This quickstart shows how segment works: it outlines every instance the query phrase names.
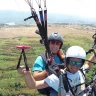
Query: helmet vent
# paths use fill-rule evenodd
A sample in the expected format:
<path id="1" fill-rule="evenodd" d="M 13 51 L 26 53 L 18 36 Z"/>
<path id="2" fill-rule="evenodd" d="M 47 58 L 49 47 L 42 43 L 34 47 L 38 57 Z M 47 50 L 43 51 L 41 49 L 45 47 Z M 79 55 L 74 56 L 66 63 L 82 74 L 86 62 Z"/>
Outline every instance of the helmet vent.
<path id="1" fill-rule="evenodd" d="M 55 39 L 58 38 L 58 34 L 56 33 L 54 33 L 53 36 Z"/>

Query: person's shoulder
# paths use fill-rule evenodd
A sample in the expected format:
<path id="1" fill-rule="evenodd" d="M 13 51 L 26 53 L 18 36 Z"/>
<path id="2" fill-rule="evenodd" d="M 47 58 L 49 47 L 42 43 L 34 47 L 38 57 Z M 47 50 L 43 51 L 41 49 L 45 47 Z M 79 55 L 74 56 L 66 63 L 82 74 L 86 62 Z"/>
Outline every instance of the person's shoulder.
<path id="1" fill-rule="evenodd" d="M 82 70 L 84 70 L 82 71 L 86 70 L 86 65 L 85 64 L 79 69 Z"/>
<path id="2" fill-rule="evenodd" d="M 39 55 L 39 57 L 38 55 L 36 59 L 39 60 L 37 59 L 42 60 L 42 56 Z"/>
<path id="3" fill-rule="evenodd" d="M 45 63 L 46 61 L 47 56 L 46 58 L 46 52 L 42 52 L 44 53 L 40 53 L 39 57 L 40 56 L 39 58 L 42 58 Z"/>
<path id="4" fill-rule="evenodd" d="M 40 56 L 44 55 L 45 57 L 46 52 L 43 52 L 39 54 Z"/>

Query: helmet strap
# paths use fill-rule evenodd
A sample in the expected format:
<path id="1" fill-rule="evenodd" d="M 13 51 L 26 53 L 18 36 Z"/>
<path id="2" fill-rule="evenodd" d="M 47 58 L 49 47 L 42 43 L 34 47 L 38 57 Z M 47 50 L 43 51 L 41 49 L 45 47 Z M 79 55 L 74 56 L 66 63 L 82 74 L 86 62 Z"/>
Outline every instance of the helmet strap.
<path id="1" fill-rule="evenodd" d="M 66 69 L 67 71 L 71 73 L 68 67 L 68 66 L 67 64 Z"/>
<path id="2" fill-rule="evenodd" d="M 70 72 L 69 67 L 68 69 L 69 62 L 69 58 L 70 57 L 66 58 L 66 70 Z"/>

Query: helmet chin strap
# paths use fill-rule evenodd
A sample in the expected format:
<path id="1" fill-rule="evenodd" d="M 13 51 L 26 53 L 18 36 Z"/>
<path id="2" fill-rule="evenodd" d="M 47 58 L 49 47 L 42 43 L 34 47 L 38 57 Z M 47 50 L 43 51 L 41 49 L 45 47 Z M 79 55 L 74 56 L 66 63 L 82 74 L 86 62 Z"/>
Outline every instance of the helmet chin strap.
<path id="1" fill-rule="evenodd" d="M 68 67 L 68 64 L 66 67 L 66 70 L 70 72 L 71 73 Z"/>

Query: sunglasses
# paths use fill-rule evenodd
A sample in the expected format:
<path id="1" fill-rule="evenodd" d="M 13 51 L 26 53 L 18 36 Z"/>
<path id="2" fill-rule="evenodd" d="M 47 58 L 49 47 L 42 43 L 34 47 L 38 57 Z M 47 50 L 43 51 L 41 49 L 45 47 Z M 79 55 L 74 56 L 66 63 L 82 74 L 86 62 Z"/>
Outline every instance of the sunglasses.
<path id="1" fill-rule="evenodd" d="M 77 67 L 81 67 L 83 63 L 82 62 L 78 62 L 69 60 L 69 64 L 72 66 L 76 65 Z"/>
<path id="2" fill-rule="evenodd" d="M 61 45 L 61 42 L 60 41 L 56 41 L 52 40 L 51 39 L 50 44 L 52 44 L 55 45 L 53 44 L 60 45 Z"/>

